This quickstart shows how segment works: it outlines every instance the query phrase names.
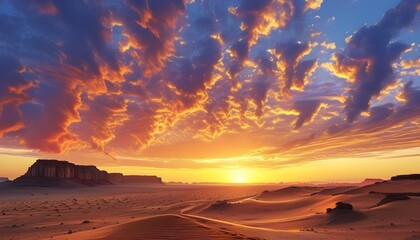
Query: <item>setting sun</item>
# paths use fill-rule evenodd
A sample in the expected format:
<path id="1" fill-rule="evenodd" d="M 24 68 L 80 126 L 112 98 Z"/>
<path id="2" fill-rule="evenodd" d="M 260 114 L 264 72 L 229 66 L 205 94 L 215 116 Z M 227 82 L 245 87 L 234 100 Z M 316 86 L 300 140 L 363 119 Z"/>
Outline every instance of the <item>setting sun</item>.
<path id="1" fill-rule="evenodd" d="M 235 181 L 235 183 L 245 183 L 246 181 L 244 177 L 242 176 L 236 176 Z"/>
<path id="2" fill-rule="evenodd" d="M 249 178 L 249 174 L 250 175 L 248 170 L 233 170 L 231 173 L 231 178 L 230 182 L 235 183 L 247 183 L 251 182 Z"/>

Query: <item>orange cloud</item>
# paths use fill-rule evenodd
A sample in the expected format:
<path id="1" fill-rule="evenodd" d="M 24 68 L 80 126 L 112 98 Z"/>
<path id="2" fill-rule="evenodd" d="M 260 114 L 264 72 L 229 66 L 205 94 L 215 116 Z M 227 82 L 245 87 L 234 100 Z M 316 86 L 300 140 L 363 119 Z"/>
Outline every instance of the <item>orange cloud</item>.
<path id="1" fill-rule="evenodd" d="M 181 0 L 176 0 L 165 3 L 164 7 L 160 6 L 158 1 L 127 1 L 129 8 L 125 14 L 114 20 L 116 22 L 121 22 L 123 30 L 123 34 L 127 39 L 121 46 L 121 51 L 141 51 L 135 54 L 142 57 L 137 57 L 138 62 L 143 68 L 144 74 L 149 75 L 156 73 L 161 70 L 169 57 L 173 55 L 174 51 L 174 44 L 177 38 L 176 26 L 179 18 L 185 11 L 185 3 Z"/>
<path id="2" fill-rule="evenodd" d="M 299 90 L 303 89 L 304 84 L 315 69 L 317 65 L 317 60 L 310 60 L 302 61 L 303 57 L 311 52 L 309 44 L 298 42 L 286 42 L 278 45 L 273 53 L 277 59 L 277 66 L 280 77 L 282 88 L 281 87 L 282 94 L 287 96 L 290 95 L 290 89 L 295 89 Z"/>
<path id="3" fill-rule="evenodd" d="M 325 48 L 328 49 L 336 49 L 336 46 L 334 42 L 328 43 L 325 41 L 323 41 L 320 45 Z"/>
<path id="4" fill-rule="evenodd" d="M 306 0 L 305 11 L 309 9 L 315 10 L 320 8 L 323 2 L 323 0 Z"/>
<path id="5" fill-rule="evenodd" d="M 33 83 L 26 80 L 22 75 L 26 70 L 24 66 L 15 58 L 8 56 L 0 55 L 0 138 L 5 133 L 16 131 L 23 127 L 22 114 L 18 106 L 31 99 L 27 92 L 30 88 L 35 87 Z"/>

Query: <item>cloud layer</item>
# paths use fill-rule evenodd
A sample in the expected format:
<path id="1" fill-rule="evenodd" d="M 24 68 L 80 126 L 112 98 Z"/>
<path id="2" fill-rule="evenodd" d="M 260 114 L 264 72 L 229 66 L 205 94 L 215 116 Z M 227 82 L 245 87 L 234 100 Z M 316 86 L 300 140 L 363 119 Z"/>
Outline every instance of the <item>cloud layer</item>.
<path id="1" fill-rule="evenodd" d="M 420 97 L 416 80 L 419 76 L 418 58 L 405 56 L 408 52 L 417 50 L 418 45 L 398 39 L 401 33 L 417 31 L 419 2 L 415 0 L 403 0 L 374 24 L 361 26 L 349 37 L 342 37 L 342 43 L 330 41 L 322 32 L 318 12 L 322 8 L 323 0 L 208 1 L 152 0 L 111 2 L 93 1 L 57 1 L 49 0 L 24 3 L 17 1 L 1 1 L 0 6 L 0 141 L 1 146 L 32 149 L 42 154 L 59 153 L 99 153 L 118 160 L 130 158 L 161 159 L 154 162 L 140 162 L 148 166 L 206 167 L 232 163 L 215 160 L 211 163 L 198 161 L 203 158 L 256 157 L 262 161 L 244 161 L 240 164 L 260 166 L 280 165 L 284 162 L 295 162 L 363 151 L 374 151 L 380 148 L 405 148 L 417 146 L 419 140 L 411 135 L 418 133 Z M 360 137 L 370 140 L 373 144 L 351 140 Z M 202 151 L 191 150 L 191 145 Z"/>

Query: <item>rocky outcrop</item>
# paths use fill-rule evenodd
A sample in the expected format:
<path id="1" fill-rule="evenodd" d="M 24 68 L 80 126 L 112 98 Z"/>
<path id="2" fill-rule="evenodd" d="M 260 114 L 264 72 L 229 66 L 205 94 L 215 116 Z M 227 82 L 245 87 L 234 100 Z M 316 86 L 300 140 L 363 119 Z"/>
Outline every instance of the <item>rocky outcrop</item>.
<path id="1" fill-rule="evenodd" d="M 353 206 L 351 204 L 347 203 L 340 202 L 336 202 L 336 207 L 334 208 L 327 208 L 326 212 L 329 213 L 339 210 L 339 211 L 342 210 L 349 211 L 353 211 Z"/>
<path id="2" fill-rule="evenodd" d="M 157 183 L 161 184 L 162 183 L 162 179 L 160 177 L 152 176 L 145 176 L 133 175 L 129 175 L 127 176 L 123 176 L 123 182 L 126 183 Z"/>
<path id="3" fill-rule="evenodd" d="M 100 170 L 94 166 L 84 166 L 78 165 L 64 161 L 40 159 L 31 166 L 25 174 L 14 181 L 14 185 L 18 185 L 29 186 L 33 185 L 38 186 L 50 186 L 48 185 L 56 186 L 57 184 L 61 186 L 65 182 L 72 182 L 84 185 L 89 185 L 110 184 L 108 177 L 108 172 Z M 57 180 L 63 180 L 61 182 Z"/>
<path id="4" fill-rule="evenodd" d="M 153 184 L 162 184 L 162 180 L 160 177 L 154 176 L 134 175 L 127 175 L 127 176 L 120 173 L 109 173 L 108 176 L 108 180 L 112 183 L 134 183 Z"/>
<path id="5" fill-rule="evenodd" d="M 391 177 L 392 182 L 393 181 L 404 180 L 420 180 L 420 174 L 410 174 L 406 175 L 399 175 Z"/>
<path id="6" fill-rule="evenodd" d="M 375 184 L 379 182 L 382 182 L 383 180 L 384 179 L 370 178 L 366 178 L 364 181 L 358 184 L 360 186 L 365 186 Z"/>
<path id="7" fill-rule="evenodd" d="M 131 182 L 138 183 L 162 183 L 161 178 L 154 176 L 125 176 L 120 173 L 109 173 L 100 170 L 95 166 L 86 166 L 78 165 L 65 161 L 40 159 L 33 164 L 24 175 L 13 181 L 12 185 L 17 186 L 52 186 L 59 187 L 66 186 L 85 185 L 90 186 L 108 184 L 114 184 Z"/>
<path id="8" fill-rule="evenodd" d="M 25 176 L 38 177 L 42 177 L 64 179 L 75 179 L 75 180 L 91 182 L 100 184 L 101 183 L 108 183 L 108 174 L 106 171 L 102 171 L 98 169 L 94 166 L 85 166 L 77 165 L 70 163 L 66 161 L 50 160 L 45 160 L 41 159 L 36 161 L 28 170 Z"/>
<path id="9" fill-rule="evenodd" d="M 113 183 L 123 183 L 123 179 L 124 175 L 120 173 L 109 173 L 108 176 L 108 180 Z"/>
<path id="10" fill-rule="evenodd" d="M 352 205 L 348 203 L 340 202 L 336 202 L 336 207 L 334 208 L 327 208 L 327 213 L 326 224 L 328 225 L 343 224 L 347 224 L 365 219 L 366 215 L 363 213 L 355 211 L 354 210 Z"/>

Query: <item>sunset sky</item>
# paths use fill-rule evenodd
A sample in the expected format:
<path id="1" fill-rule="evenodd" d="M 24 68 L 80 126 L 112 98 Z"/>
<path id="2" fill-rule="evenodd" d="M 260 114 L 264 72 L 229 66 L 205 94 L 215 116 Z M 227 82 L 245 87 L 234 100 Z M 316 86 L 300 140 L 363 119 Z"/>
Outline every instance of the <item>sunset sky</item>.
<path id="1" fill-rule="evenodd" d="M 249 182 L 313 181 L 355 181 L 367 177 L 387 178 L 396 174 L 420 172 L 420 0 L 249 0 L 237 1 L 215 0 L 49 1 L 0 1 L 0 176 L 14 178 L 22 174 L 38 158 L 64 159 L 79 164 L 93 164 L 110 172 L 159 175 L 166 181 Z"/>

